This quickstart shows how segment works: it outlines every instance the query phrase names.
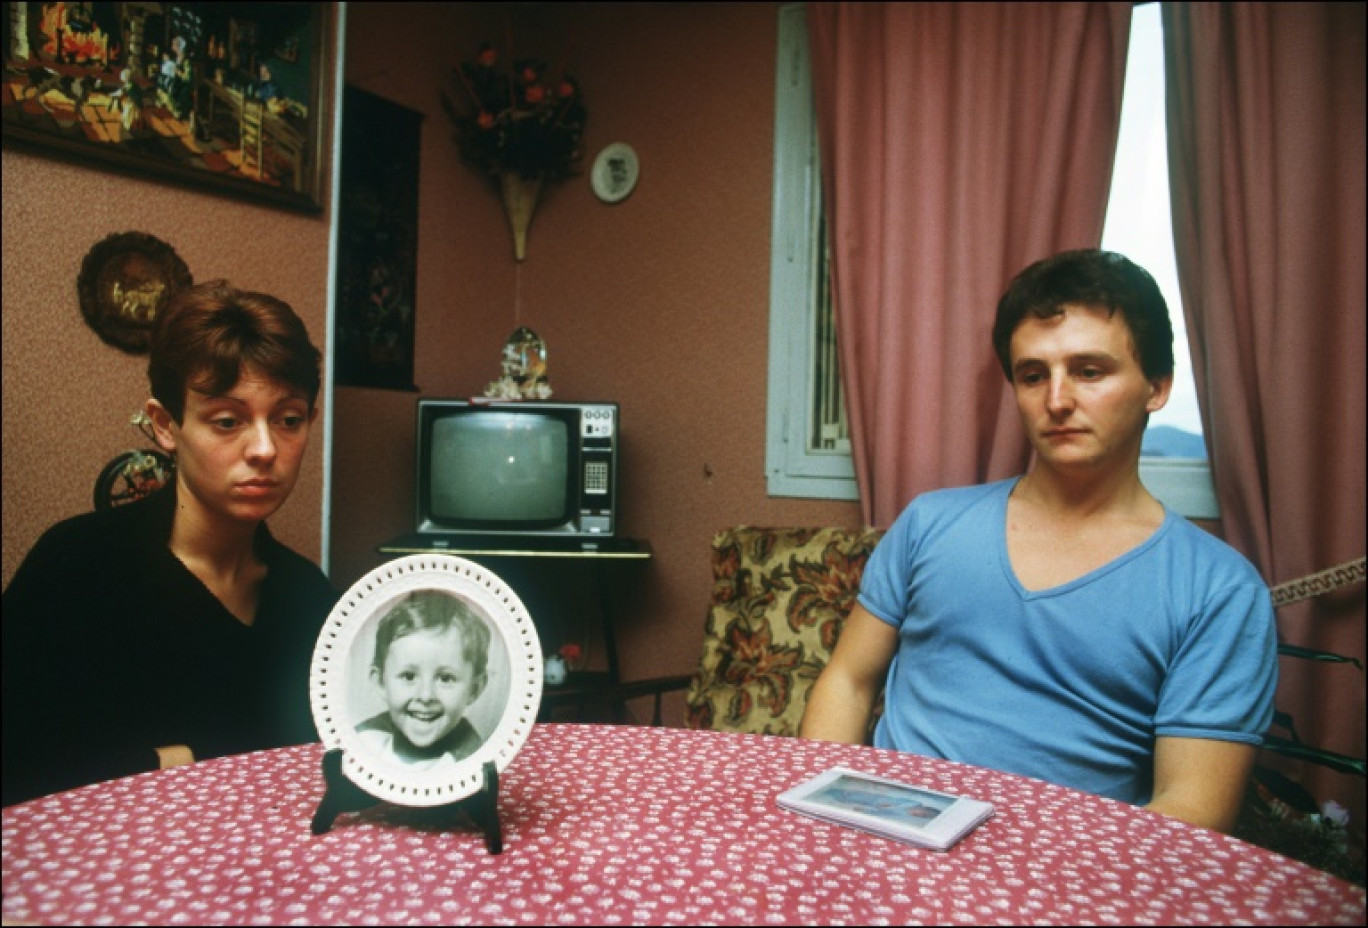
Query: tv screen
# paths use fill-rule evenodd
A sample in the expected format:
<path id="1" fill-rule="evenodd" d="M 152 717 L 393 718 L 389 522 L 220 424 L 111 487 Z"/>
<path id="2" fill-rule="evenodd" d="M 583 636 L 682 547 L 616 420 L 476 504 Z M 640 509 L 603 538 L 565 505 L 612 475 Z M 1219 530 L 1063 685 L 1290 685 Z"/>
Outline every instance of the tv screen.
<path id="1" fill-rule="evenodd" d="M 569 506 L 571 438 L 566 420 L 549 415 L 484 410 L 435 418 L 432 424 L 430 506 L 433 519 L 455 523 L 518 524 L 554 523 L 566 519 Z"/>

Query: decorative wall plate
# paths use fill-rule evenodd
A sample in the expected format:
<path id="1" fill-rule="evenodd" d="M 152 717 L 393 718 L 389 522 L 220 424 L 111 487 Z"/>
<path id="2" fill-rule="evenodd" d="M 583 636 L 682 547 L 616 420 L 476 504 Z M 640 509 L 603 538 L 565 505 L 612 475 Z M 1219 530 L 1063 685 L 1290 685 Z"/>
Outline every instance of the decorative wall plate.
<path id="1" fill-rule="evenodd" d="M 529 736 L 539 710 L 542 687 L 542 653 L 535 627 L 523 603 L 500 577 L 476 563 L 450 555 L 422 554 L 396 558 L 360 578 L 341 598 L 326 621 L 315 648 L 311 670 L 310 693 L 313 716 L 326 750 L 341 749 L 343 774 L 365 793 L 400 805 L 423 807 L 444 805 L 472 796 L 483 787 L 483 765 L 490 760 L 501 773 Z M 460 688 L 478 673 L 478 649 L 458 627 L 474 622 L 486 628 L 485 683 L 476 695 Z M 373 666 L 381 628 L 386 631 L 382 667 Z M 395 611 L 406 613 L 397 624 L 385 618 Z"/>
<path id="2" fill-rule="evenodd" d="M 635 151 L 626 143 L 613 143 L 604 148 L 595 159 L 591 175 L 591 185 L 596 195 L 605 202 L 616 203 L 627 197 L 633 190 L 639 177 L 639 163 Z"/>
<path id="3" fill-rule="evenodd" d="M 93 496 L 95 510 L 105 510 L 141 499 L 152 494 L 173 480 L 175 472 L 175 460 L 163 451 L 150 448 L 123 452 L 110 461 L 102 470 L 96 479 Z"/>
<path id="4" fill-rule="evenodd" d="M 132 354 L 146 353 L 152 327 L 158 313 L 172 295 L 193 283 L 187 266 L 169 245 L 146 233 L 126 232 L 112 235 L 93 246 L 84 258 L 77 282 L 81 312 L 87 323 L 106 343 Z"/>

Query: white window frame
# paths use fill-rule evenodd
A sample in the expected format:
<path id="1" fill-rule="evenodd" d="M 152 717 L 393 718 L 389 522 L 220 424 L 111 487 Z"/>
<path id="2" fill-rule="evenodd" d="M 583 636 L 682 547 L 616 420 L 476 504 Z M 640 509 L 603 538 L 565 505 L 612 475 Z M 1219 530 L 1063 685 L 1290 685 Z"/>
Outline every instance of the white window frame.
<path id="1" fill-rule="evenodd" d="M 820 239 L 820 172 L 815 131 L 804 5 L 782 6 L 779 17 L 773 197 L 766 461 L 767 489 L 770 496 L 858 500 L 858 492 L 850 450 L 816 450 L 811 434 L 811 407 L 816 388 L 816 331 L 819 302 L 817 261 L 821 260 L 825 243 Z"/>
<path id="2" fill-rule="evenodd" d="M 779 10 L 773 198 L 766 458 L 767 493 L 771 496 L 848 500 L 859 499 L 850 450 L 814 451 L 810 428 L 812 399 L 816 388 L 816 317 L 820 303 L 815 290 L 819 277 L 815 264 L 822 256 L 819 225 L 821 177 L 813 110 L 805 11 L 803 4 L 791 4 Z M 1140 476 L 1147 489 L 1170 508 L 1187 518 L 1216 520 L 1220 514 L 1208 461 L 1146 457 L 1140 461 Z"/>

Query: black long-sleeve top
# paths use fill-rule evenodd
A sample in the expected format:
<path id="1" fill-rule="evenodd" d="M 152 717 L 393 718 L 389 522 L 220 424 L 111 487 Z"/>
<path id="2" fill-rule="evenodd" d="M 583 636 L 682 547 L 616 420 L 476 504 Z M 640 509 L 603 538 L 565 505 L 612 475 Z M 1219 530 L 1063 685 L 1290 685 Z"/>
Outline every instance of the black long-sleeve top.
<path id="1" fill-rule="evenodd" d="M 238 620 L 168 548 L 176 497 L 174 485 L 146 499 L 110 510 L 75 516 L 48 529 L 25 559 L 3 595 L 3 756 L 3 806 L 72 787 L 157 768 L 156 747 L 184 744 L 200 759 L 317 740 L 309 702 L 309 675 L 314 643 L 338 595 L 318 567 L 274 539 L 263 523 L 256 532 L 255 551 L 268 568 L 254 622 L 249 627 Z"/>

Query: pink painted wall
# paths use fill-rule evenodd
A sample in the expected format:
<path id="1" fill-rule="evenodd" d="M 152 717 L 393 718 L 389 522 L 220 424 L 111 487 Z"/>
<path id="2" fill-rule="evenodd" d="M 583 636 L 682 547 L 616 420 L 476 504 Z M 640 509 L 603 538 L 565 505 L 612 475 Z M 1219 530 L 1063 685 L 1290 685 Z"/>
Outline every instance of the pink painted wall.
<path id="1" fill-rule="evenodd" d="M 621 490 L 624 534 L 650 540 L 654 560 L 622 571 L 615 604 L 625 678 L 693 671 L 712 582 L 707 561 L 711 536 L 734 524 L 859 524 L 858 505 L 767 497 L 764 464 L 777 3 L 355 4 L 349 5 L 347 81 L 423 113 L 415 381 L 428 396 L 478 395 L 499 373 L 500 348 L 517 325 L 533 327 L 548 343 L 550 379 L 558 400 L 616 400 L 621 406 L 624 453 Z M 460 160 L 437 89 L 456 89 L 449 70 L 486 40 L 505 42 L 510 8 L 517 51 L 556 62 L 572 36 L 567 68 L 582 85 L 588 112 L 584 175 L 545 190 L 530 230 L 526 261 L 517 265 L 499 197 Z M 414 394 L 341 387 L 335 401 L 332 561 L 334 581 L 344 586 L 384 560 L 373 547 L 411 528 Z M 637 150 L 642 172 L 635 193 L 615 206 L 601 203 L 590 190 L 587 171 L 598 150 L 623 141 Z M 667 704 L 667 723 L 682 722 L 681 696 Z"/>
<path id="2" fill-rule="evenodd" d="M 111 234 L 130 231 L 149 233 L 173 247 L 197 282 L 223 276 L 241 287 L 273 293 L 291 304 L 305 321 L 316 344 L 324 345 L 327 309 L 329 216 L 288 211 L 179 184 L 112 173 L 92 164 L 75 164 L 9 147 L 3 149 L 3 344 L 3 579 L 6 584 L 42 531 L 57 520 L 92 509 L 92 485 L 106 462 L 124 450 L 147 444 L 128 422 L 147 398 L 146 356 L 132 356 L 106 345 L 83 321 L 75 285 L 82 261 L 91 247 Z M 322 428 L 315 429 L 298 489 L 270 525 L 278 538 L 315 560 L 322 548 L 323 451 Z"/>

